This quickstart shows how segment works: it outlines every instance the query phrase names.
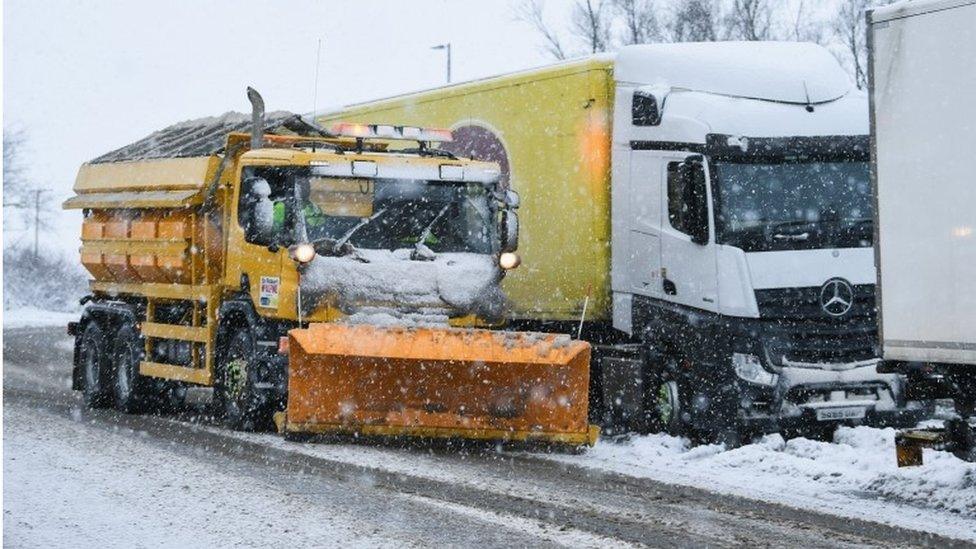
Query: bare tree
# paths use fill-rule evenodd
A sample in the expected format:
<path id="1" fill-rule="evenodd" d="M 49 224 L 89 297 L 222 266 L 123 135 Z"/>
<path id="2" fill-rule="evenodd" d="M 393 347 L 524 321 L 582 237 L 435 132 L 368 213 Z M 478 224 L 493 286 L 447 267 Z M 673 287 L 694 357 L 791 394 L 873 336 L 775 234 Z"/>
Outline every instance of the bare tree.
<path id="1" fill-rule="evenodd" d="M 712 0 L 676 0 L 673 5 L 673 11 L 666 27 L 669 41 L 676 42 L 699 41 L 714 41 L 718 39 L 717 26 L 717 19 L 718 5 Z"/>
<path id="2" fill-rule="evenodd" d="M 587 49 L 591 53 L 607 51 L 610 47 L 611 35 L 610 31 L 611 27 L 612 16 L 608 0 L 577 0 L 573 8 L 571 20 L 571 32 L 583 41 Z"/>
<path id="3" fill-rule="evenodd" d="M 47 220 L 53 212 L 50 189 L 39 188 L 26 176 L 22 163 L 23 149 L 26 143 L 26 137 L 22 131 L 5 128 L 3 138 L 3 172 L 4 244 L 5 248 L 9 246 L 15 247 L 24 242 L 33 241 L 33 254 L 37 257 L 41 230 L 51 228 Z M 14 225 L 15 220 L 20 222 Z"/>
<path id="4" fill-rule="evenodd" d="M 24 137 L 22 132 L 15 130 L 5 129 L 3 133 L 3 185 L 4 195 L 7 196 L 11 193 L 16 192 L 24 185 L 23 170 L 20 164 L 20 155 L 24 142 Z"/>
<path id="5" fill-rule="evenodd" d="M 661 40 L 661 33 L 656 14 L 656 6 L 654 0 L 613 0 L 614 12 L 622 19 L 623 31 L 620 42 L 624 45 L 641 44 Z"/>
<path id="6" fill-rule="evenodd" d="M 840 6 L 833 20 L 833 30 L 839 43 L 843 47 L 844 57 L 849 65 L 852 75 L 858 88 L 864 88 L 867 83 L 866 64 L 866 33 L 865 10 L 872 5 L 877 3 L 870 0 L 844 0 Z"/>
<path id="7" fill-rule="evenodd" d="M 541 35 L 544 40 L 544 44 L 543 49 L 550 55 L 557 59 L 561 60 L 566 58 L 567 54 L 557 32 L 547 23 L 544 17 L 544 7 L 541 0 L 524 0 L 516 6 L 516 18 L 530 25 Z"/>
<path id="8" fill-rule="evenodd" d="M 773 10 L 767 0 L 733 0 L 725 17 L 726 38 L 751 41 L 768 40 L 773 39 L 772 24 Z"/>
<path id="9" fill-rule="evenodd" d="M 822 20 L 817 19 L 807 0 L 798 0 L 784 7 L 787 19 L 785 32 L 783 38 L 787 40 L 802 42 L 812 42 L 820 44 L 825 44 L 825 26 Z"/>

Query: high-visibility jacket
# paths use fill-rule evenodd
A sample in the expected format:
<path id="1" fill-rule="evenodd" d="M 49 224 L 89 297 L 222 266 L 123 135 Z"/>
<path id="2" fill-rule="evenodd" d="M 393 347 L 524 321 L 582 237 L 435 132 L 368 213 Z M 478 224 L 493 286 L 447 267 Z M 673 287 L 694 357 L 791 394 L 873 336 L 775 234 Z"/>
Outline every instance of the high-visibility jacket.
<path id="1" fill-rule="evenodd" d="M 323 225 L 326 220 L 326 216 L 316 204 L 312 202 L 306 202 L 303 208 L 303 212 L 307 227 L 317 227 Z M 285 217 L 285 204 L 282 200 L 274 203 L 273 212 L 273 223 L 275 230 L 279 230 L 284 227 Z"/>

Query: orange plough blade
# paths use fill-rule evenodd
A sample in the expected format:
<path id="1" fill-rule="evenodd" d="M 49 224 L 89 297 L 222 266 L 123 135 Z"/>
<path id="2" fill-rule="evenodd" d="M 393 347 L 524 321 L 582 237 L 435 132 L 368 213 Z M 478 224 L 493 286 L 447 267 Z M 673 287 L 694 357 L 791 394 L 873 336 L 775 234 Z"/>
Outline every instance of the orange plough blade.
<path id="1" fill-rule="evenodd" d="M 579 446 L 596 442 L 597 430 L 587 423 L 590 345 L 564 335 L 429 327 L 416 328 L 334 324 L 315 324 L 290 331 L 288 401 L 283 427 L 287 433 L 349 433 L 386 436 L 439 437 L 515 441 L 535 441 Z"/>

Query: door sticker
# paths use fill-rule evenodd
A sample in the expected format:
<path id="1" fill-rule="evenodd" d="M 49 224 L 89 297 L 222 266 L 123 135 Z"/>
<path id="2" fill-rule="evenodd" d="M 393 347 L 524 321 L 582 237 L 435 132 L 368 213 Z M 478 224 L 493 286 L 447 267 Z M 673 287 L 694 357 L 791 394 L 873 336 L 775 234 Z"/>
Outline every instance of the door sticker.
<path id="1" fill-rule="evenodd" d="M 269 308 L 278 308 L 278 301 L 280 282 L 280 278 L 276 277 L 261 277 L 260 282 L 259 306 Z"/>

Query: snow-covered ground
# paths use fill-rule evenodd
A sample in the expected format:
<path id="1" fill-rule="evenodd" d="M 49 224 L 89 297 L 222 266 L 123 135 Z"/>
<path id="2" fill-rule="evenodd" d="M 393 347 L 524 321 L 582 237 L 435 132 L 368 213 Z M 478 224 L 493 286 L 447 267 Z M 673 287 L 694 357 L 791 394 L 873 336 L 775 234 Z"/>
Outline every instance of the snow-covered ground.
<path id="1" fill-rule="evenodd" d="M 4 310 L 2 314 L 2 323 L 4 328 L 48 327 L 49 326 L 66 326 L 69 321 L 78 321 L 80 314 L 79 312 L 60 312 L 48 311 L 33 307 L 22 307 L 20 308 Z"/>
<path id="2" fill-rule="evenodd" d="M 770 435 L 753 444 L 729 451 L 718 445 L 692 447 L 686 439 L 663 435 L 638 436 L 626 441 L 602 441 L 581 455 L 555 454 L 530 454 L 567 464 L 699 488 L 824 513 L 863 519 L 976 542 L 976 464 L 962 461 L 946 452 L 925 450 L 923 467 L 897 468 L 894 455 L 894 428 L 840 427 L 833 443 L 797 438 L 786 441 L 779 435 Z M 533 488 L 517 479 L 491 475 L 486 471 L 475 474 L 454 463 L 387 448 L 309 443 L 295 444 L 273 436 L 229 432 L 230 436 L 256 441 L 318 457 L 456 483 L 489 484 L 496 489 L 531 492 Z"/>
<path id="3" fill-rule="evenodd" d="M 220 459 L 209 453 L 182 450 L 179 445 L 156 441 L 142 433 L 121 428 L 114 432 L 90 428 L 80 415 L 70 419 L 16 405 L 4 406 L 3 469 L 4 544 L 13 547 L 306 547 L 310 546 L 399 547 L 453 546 L 475 538 L 490 546 L 572 546 L 605 547 L 624 546 L 618 541 L 574 529 L 548 525 L 538 520 L 487 511 L 413 494 L 374 489 L 369 478 L 335 479 L 282 471 Z"/>
<path id="4" fill-rule="evenodd" d="M 550 455 L 553 460 L 634 476 L 681 484 L 823 512 L 866 519 L 976 541 L 976 463 L 965 462 L 946 452 L 925 449 L 923 467 L 898 468 L 895 461 L 894 440 L 896 430 L 862 427 L 839 427 L 832 443 L 799 438 L 785 440 L 781 435 L 769 435 L 754 443 L 729 451 L 720 445 L 692 446 L 684 439 L 661 434 L 634 437 L 626 441 L 598 444 L 581 456 Z"/>

